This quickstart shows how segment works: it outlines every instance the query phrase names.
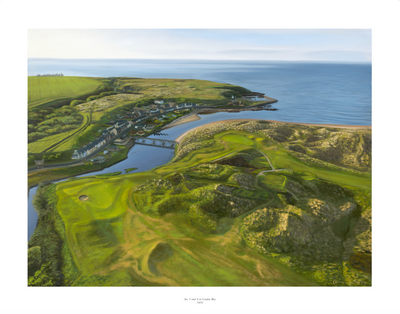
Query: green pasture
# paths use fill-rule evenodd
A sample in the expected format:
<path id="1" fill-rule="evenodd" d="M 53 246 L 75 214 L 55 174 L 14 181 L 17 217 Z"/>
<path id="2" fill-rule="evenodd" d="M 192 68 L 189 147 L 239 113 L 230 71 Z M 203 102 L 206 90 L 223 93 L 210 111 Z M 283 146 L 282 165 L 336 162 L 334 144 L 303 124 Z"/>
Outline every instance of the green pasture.
<path id="1" fill-rule="evenodd" d="M 40 153 L 55 143 L 56 143 L 73 134 L 77 131 L 75 130 L 71 130 L 71 131 L 53 135 L 40 139 L 34 142 L 28 144 L 28 153 Z"/>
<path id="2" fill-rule="evenodd" d="M 75 130 L 75 133 L 71 134 L 70 136 L 66 136 L 62 142 L 48 151 L 52 152 L 57 152 L 69 150 L 75 147 L 76 141 L 78 137 L 83 135 L 88 128 L 90 128 L 91 124 L 90 115 L 85 113 L 81 113 L 84 117 L 84 119 L 81 125 L 78 129 Z"/>
<path id="3" fill-rule="evenodd" d="M 34 142 L 28 144 L 28 153 L 41 153 L 45 151 L 52 152 L 59 152 L 68 150 L 72 149 L 75 145 L 77 138 L 83 134 L 86 130 L 90 124 L 90 119 L 89 114 L 83 113 L 84 118 L 80 127 L 76 129 L 66 132 L 45 137 Z M 58 145 L 52 146 L 58 143 Z"/>
<path id="4" fill-rule="evenodd" d="M 118 79 L 115 84 L 119 85 L 120 87 L 127 86 L 133 86 L 133 89 L 139 90 L 141 94 L 149 97 L 162 98 L 200 99 L 209 100 L 214 100 L 223 99 L 222 92 L 229 90 L 227 89 L 219 89 L 214 87 L 222 87 L 227 85 L 225 84 L 202 80 L 186 80 L 164 79 L 148 79 L 126 78 Z"/>
<path id="5" fill-rule="evenodd" d="M 92 78 L 80 77 L 42 77 L 28 76 L 28 107 L 33 107 L 42 103 L 58 99 L 78 96 L 87 94 L 94 91 L 98 86 L 105 85 L 100 81 Z"/>

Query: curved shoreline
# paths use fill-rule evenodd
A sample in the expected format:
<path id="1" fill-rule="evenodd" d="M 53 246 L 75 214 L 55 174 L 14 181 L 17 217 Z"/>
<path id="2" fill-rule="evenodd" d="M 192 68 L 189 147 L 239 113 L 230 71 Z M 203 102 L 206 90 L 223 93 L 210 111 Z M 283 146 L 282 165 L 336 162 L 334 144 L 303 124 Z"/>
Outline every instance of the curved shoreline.
<path id="1" fill-rule="evenodd" d="M 372 130 L 372 126 L 353 125 L 327 124 L 320 124 L 306 123 L 288 122 L 272 120 L 260 119 L 230 119 L 226 120 L 220 120 L 196 127 L 186 132 L 181 135 L 176 139 L 174 140 L 179 143 L 180 143 L 187 134 L 195 130 L 208 127 L 209 126 L 215 124 L 230 122 L 249 121 L 265 121 L 274 123 L 291 124 L 299 125 L 312 126 L 330 127 L 333 128 L 356 129 L 361 129 L 359 130 L 365 129 Z"/>

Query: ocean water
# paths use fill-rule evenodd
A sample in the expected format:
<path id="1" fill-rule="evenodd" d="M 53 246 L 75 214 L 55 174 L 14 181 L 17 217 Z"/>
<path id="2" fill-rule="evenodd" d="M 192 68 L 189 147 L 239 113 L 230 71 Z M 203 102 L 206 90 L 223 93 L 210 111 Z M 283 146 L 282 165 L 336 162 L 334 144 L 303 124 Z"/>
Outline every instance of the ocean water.
<path id="1" fill-rule="evenodd" d="M 66 76 L 112 77 L 120 76 L 150 78 L 175 78 L 208 80 L 243 86 L 253 91 L 263 93 L 279 101 L 272 105 L 280 110 L 274 111 L 266 111 L 230 113 L 224 112 L 206 115 L 199 115 L 202 119 L 164 130 L 169 135 L 161 138 L 173 140 L 194 127 L 221 120 L 250 118 L 277 120 L 290 122 L 362 125 L 371 125 L 371 64 L 341 64 L 270 62 L 167 61 L 157 60 L 77 60 L 30 59 L 28 65 L 28 74 L 31 75 L 62 72 Z M 145 171 L 166 163 L 173 157 L 173 150 L 139 145 L 135 145 L 129 152 L 127 159 L 102 170 L 81 175 L 79 177 L 115 172 L 134 167 L 138 168 L 135 172 Z M 36 192 L 36 187 L 29 190 L 28 207 L 28 240 L 35 228 L 37 223 L 37 214 L 32 205 L 33 196 Z"/>
<path id="2" fill-rule="evenodd" d="M 201 79 L 242 86 L 256 92 L 260 92 L 279 101 L 272 105 L 279 110 L 274 112 L 265 112 L 261 118 L 291 122 L 360 125 L 371 125 L 371 74 L 372 66 L 368 63 L 321 63 L 299 62 L 245 61 L 153 60 L 89 60 L 55 59 L 28 59 L 28 75 L 32 76 L 49 73 L 62 73 L 68 76 L 108 77 L 172 78 L 177 79 Z"/>

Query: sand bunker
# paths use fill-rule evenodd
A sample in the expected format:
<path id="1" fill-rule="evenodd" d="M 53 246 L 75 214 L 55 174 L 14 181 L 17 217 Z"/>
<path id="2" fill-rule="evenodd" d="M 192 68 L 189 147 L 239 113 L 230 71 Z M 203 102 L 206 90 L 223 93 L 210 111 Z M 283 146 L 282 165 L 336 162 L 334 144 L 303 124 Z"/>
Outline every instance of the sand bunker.
<path id="1" fill-rule="evenodd" d="M 84 201 L 85 201 L 89 198 L 88 197 L 87 195 L 81 195 L 80 197 L 79 195 L 79 200 Z"/>

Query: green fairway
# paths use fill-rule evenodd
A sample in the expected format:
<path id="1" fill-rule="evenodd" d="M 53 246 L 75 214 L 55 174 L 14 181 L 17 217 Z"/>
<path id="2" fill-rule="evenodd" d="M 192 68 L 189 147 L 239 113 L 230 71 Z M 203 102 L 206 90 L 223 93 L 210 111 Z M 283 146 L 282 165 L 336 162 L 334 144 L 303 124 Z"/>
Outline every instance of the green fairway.
<path id="1" fill-rule="evenodd" d="M 65 273 L 73 285 L 206 286 L 284 286 L 335 285 L 370 285 L 370 276 L 352 267 L 347 260 L 339 261 L 335 254 L 344 255 L 347 248 L 336 239 L 356 241 L 356 237 L 368 228 L 367 220 L 370 210 L 371 174 L 360 175 L 313 167 L 297 159 L 279 144 L 258 133 L 234 130 L 227 130 L 213 134 L 209 145 L 187 151 L 180 159 L 147 172 L 82 178 L 56 184 L 56 192 L 58 199 L 56 208 L 65 226 L 65 235 L 71 257 L 80 276 L 72 279 Z M 305 248 L 304 255 L 291 255 L 285 251 L 292 240 L 304 245 L 311 227 L 317 230 L 309 249 L 320 253 L 309 254 Z M 267 161 L 256 149 L 266 154 L 275 168 L 289 170 L 278 172 L 266 172 L 257 177 L 257 173 L 264 171 Z M 244 167 L 217 163 L 230 159 L 240 161 L 237 155 L 252 161 Z M 331 233 L 325 233 L 327 226 L 322 218 L 337 210 L 338 214 L 332 218 Z M 350 218 L 339 218 L 357 201 L 360 206 Z M 270 252 L 264 248 L 279 246 L 282 240 L 282 249 Z M 293 233 L 285 233 L 288 225 L 293 225 Z M 368 239 L 357 238 L 365 245 Z M 326 256 L 327 260 L 317 260 L 321 256 Z M 325 238 L 332 242 L 322 242 Z"/>
<path id="2" fill-rule="evenodd" d="M 139 174 L 132 177 L 113 177 L 105 179 L 85 179 L 74 181 L 69 181 L 59 184 L 57 188 L 58 202 L 59 213 L 64 222 L 70 249 L 73 254 L 74 261 L 82 274 L 92 273 L 102 269 L 109 258 L 118 253 L 118 245 L 124 242 L 123 235 L 123 218 L 127 208 L 127 204 L 128 194 L 133 183 L 155 177 L 153 174 Z M 78 198 L 82 195 L 87 195 L 88 199 L 84 202 Z M 112 188 L 118 186 L 118 189 Z"/>
<path id="3" fill-rule="evenodd" d="M 307 165 L 291 156 L 286 152 L 276 147 L 271 147 L 262 151 L 267 154 L 270 160 L 275 168 L 288 168 L 294 171 L 299 172 L 308 172 L 312 173 L 317 177 L 323 179 L 342 185 L 357 187 L 357 188 L 371 190 L 371 174 L 355 175 L 339 172 L 332 170 L 328 170 L 320 169 Z"/>
<path id="4" fill-rule="evenodd" d="M 122 271 L 127 276 L 120 283 L 124 285 L 138 284 L 143 285 L 219 286 L 224 285 L 254 286 L 275 285 L 314 285 L 314 283 L 299 276 L 279 264 L 240 244 L 238 227 L 233 228 L 230 233 L 223 236 L 210 236 L 194 229 L 178 216 L 171 214 L 162 219 L 152 218 L 139 213 L 130 200 L 129 196 L 134 186 L 147 179 L 159 177 L 150 173 L 142 173 L 104 179 L 83 179 L 61 183 L 57 187 L 58 202 L 57 207 L 65 226 L 69 249 L 80 275 L 75 284 L 87 283 L 93 285 L 98 275 L 106 277 L 111 269 Z M 83 194 L 89 198 L 83 202 L 78 198 Z M 105 286 L 111 281 L 104 281 Z"/>
<path id="5" fill-rule="evenodd" d="M 28 107 L 33 107 L 40 104 L 53 100 L 84 95 L 92 92 L 99 86 L 104 84 L 100 81 L 95 79 L 82 77 L 38 77 L 30 76 L 28 79 Z"/>
<path id="6" fill-rule="evenodd" d="M 275 144 L 268 145 L 261 141 L 266 139 L 250 133 L 233 131 L 225 131 L 214 135 L 215 141 L 213 145 L 205 148 L 199 149 L 190 153 L 182 159 L 169 165 L 157 169 L 156 172 L 164 175 L 175 171 L 189 168 L 199 164 L 208 162 L 224 156 L 228 154 L 255 148 L 261 151 L 267 155 L 275 168 L 286 168 L 298 172 L 309 172 L 322 179 L 334 182 L 341 185 L 352 186 L 363 189 L 371 190 L 371 175 L 366 173 L 362 175 L 355 175 L 329 170 L 319 169 L 306 164 L 289 155 L 289 153 L 279 147 Z M 253 163 L 261 167 L 269 165 L 264 157 L 259 157 L 254 159 Z"/>
<path id="7" fill-rule="evenodd" d="M 253 146 L 254 142 L 249 139 L 245 136 L 229 134 L 222 137 L 223 140 L 232 143 L 237 143 L 246 145 Z"/>
<path id="8" fill-rule="evenodd" d="M 263 183 L 266 184 L 275 190 L 281 192 L 286 192 L 286 189 L 284 188 L 286 179 L 286 177 L 278 174 L 272 173 L 266 173 L 259 179 L 259 183 Z"/>

